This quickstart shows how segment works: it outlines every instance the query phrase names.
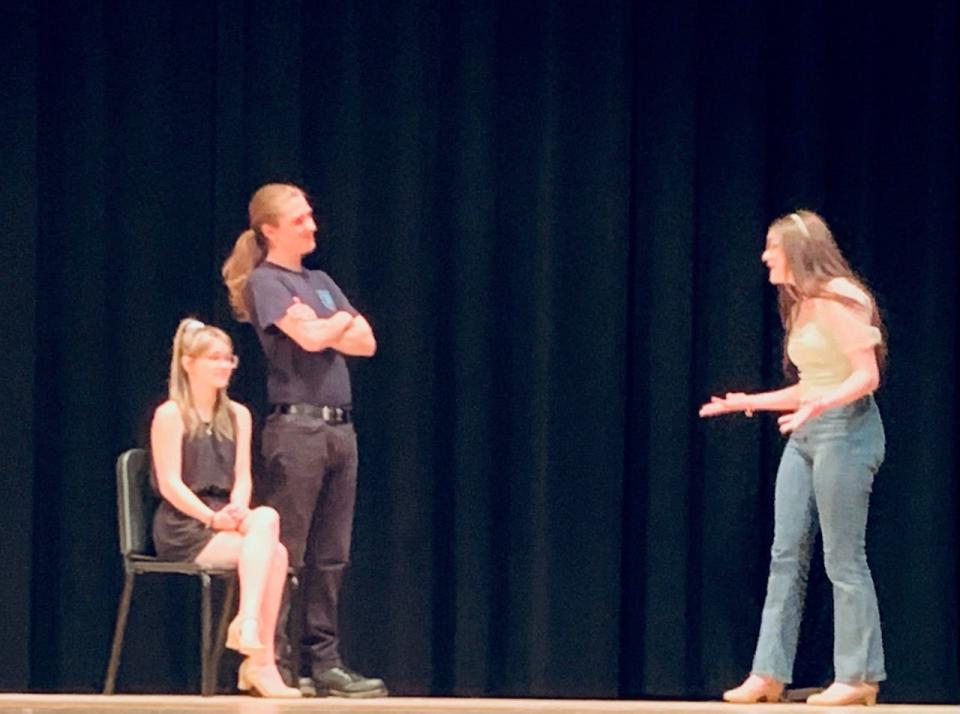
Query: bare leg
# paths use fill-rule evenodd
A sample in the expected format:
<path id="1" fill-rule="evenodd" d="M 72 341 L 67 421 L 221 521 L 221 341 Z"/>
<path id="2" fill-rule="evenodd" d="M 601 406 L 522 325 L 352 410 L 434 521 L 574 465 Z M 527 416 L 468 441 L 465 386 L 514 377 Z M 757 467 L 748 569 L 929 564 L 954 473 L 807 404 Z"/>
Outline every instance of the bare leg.
<path id="1" fill-rule="evenodd" d="M 276 625 L 284 591 L 286 585 L 288 565 L 288 556 L 286 548 L 278 542 L 275 547 L 261 604 L 260 617 L 260 634 L 261 640 L 264 644 L 264 659 L 271 663 L 275 661 L 275 651 L 274 642 Z"/>
<path id="2" fill-rule="evenodd" d="M 196 559 L 197 563 L 214 566 L 237 565 L 240 584 L 240 602 L 238 619 L 248 619 L 257 622 L 259 638 L 265 646 L 254 651 L 242 664 L 238 674 L 238 687 L 244 690 L 252 689 L 266 697 L 294 698 L 300 696 L 299 690 L 285 686 L 276 667 L 274 659 L 274 640 L 277 617 L 287 571 L 287 551 L 279 542 L 279 520 L 276 511 L 271 508 L 264 507 L 252 510 L 240 525 L 239 531 L 218 532 Z"/>
<path id="3" fill-rule="evenodd" d="M 265 629 L 261 629 L 261 640 L 270 644 L 251 656 L 252 664 L 259 666 L 273 662 L 273 632 L 276 622 L 275 613 L 268 623 L 262 622 L 265 600 L 274 599 L 273 591 L 266 597 L 267 583 L 273 578 L 279 564 L 273 562 L 278 553 L 279 522 L 277 514 L 272 508 L 262 507 L 251 511 L 240 525 L 239 531 L 219 532 L 197 557 L 195 562 L 208 565 L 237 565 L 240 584 L 240 598 L 238 620 L 256 620 L 261 628 L 269 623 L 269 635 Z M 285 556 L 282 565 L 285 574 L 286 562 Z M 277 605 L 271 605 L 276 613 Z"/>
<path id="4" fill-rule="evenodd" d="M 279 519 L 276 511 L 268 507 L 260 507 L 251 511 L 240 525 L 240 532 L 244 535 L 238 568 L 241 585 L 239 616 L 254 618 L 259 620 L 262 600 L 272 567 L 272 562 L 279 539 Z"/>
<path id="5" fill-rule="evenodd" d="M 228 568 L 238 565 L 243 540 L 243 536 L 237 531 L 218 531 L 195 559 L 196 563 L 210 567 L 221 567 Z"/>

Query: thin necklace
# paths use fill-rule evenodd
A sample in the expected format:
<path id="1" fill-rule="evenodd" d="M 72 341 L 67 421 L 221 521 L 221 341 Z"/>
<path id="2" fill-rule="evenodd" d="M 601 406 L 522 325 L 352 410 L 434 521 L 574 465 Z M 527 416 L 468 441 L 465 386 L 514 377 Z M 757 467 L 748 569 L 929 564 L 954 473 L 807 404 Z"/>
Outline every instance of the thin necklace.
<path id="1" fill-rule="evenodd" d="M 205 421 L 200 414 L 198 410 L 194 407 L 194 411 L 197 417 L 207 434 L 208 435 L 212 435 L 213 431 L 213 418 L 209 421 Z"/>

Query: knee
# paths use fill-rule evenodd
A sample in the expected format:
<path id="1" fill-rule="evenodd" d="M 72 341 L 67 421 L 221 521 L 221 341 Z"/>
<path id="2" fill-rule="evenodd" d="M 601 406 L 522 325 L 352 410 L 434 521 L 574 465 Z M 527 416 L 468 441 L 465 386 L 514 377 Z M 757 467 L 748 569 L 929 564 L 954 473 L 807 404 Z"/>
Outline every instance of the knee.
<path id="1" fill-rule="evenodd" d="M 256 510 L 264 515 L 261 516 L 273 525 L 279 524 L 279 514 L 273 507 L 267 506 L 259 506 Z"/>
<path id="2" fill-rule="evenodd" d="M 258 529 L 267 531 L 275 536 L 279 536 L 279 515 L 276 510 L 268 506 L 262 506 L 253 510 L 251 514 L 252 525 Z"/>
<path id="3" fill-rule="evenodd" d="M 771 549 L 771 571 L 783 572 L 796 569 L 802 563 L 801 552 L 801 548 L 797 544 L 786 546 L 775 544 Z"/>
<path id="4" fill-rule="evenodd" d="M 844 553 L 825 553 L 824 558 L 825 570 L 830 581 L 835 585 L 856 585 L 869 577 L 869 571 L 864 553 L 846 552 Z"/>

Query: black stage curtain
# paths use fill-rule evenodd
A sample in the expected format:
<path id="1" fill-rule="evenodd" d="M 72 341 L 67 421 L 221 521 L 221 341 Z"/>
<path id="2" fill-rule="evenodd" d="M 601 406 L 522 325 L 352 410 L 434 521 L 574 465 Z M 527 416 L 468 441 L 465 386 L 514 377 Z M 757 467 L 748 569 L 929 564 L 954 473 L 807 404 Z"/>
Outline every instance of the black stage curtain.
<path id="1" fill-rule="evenodd" d="M 230 319 L 217 269 L 245 222 L 248 194 L 268 179 L 298 181 L 310 192 L 325 225 L 314 263 L 328 269 L 377 330 L 380 353 L 353 366 L 362 460 L 354 550 L 343 606 L 344 648 L 350 664 L 385 678 L 396 693 L 573 697 L 714 697 L 749 671 L 766 579 L 775 467 L 783 442 L 771 417 L 700 421 L 696 409 L 714 391 L 780 386 L 780 328 L 760 257 L 768 221 L 798 206 L 818 209 L 831 221 L 844 252 L 875 288 L 889 327 L 891 359 L 879 397 L 888 433 L 888 458 L 875 484 L 868 545 L 882 609 L 891 701 L 958 701 L 956 440 L 957 4 L 948 0 L 885 8 L 875 3 L 444 1 L 381 2 L 42 0 L 7 9 L 2 32 L 2 300 L 2 541 L 0 689 L 89 692 L 101 687 L 121 578 L 116 546 L 113 463 L 119 451 L 143 442 L 151 410 L 163 398 L 170 337 L 179 318 L 189 313 L 229 328 L 242 359 L 233 392 L 263 416 L 262 362 L 251 329 Z M 196 606 L 190 585 L 145 583 L 136 602 L 120 685 L 130 691 L 186 691 L 196 684 Z M 830 680 L 831 598 L 821 567 L 814 570 L 795 683 L 809 686 Z"/>

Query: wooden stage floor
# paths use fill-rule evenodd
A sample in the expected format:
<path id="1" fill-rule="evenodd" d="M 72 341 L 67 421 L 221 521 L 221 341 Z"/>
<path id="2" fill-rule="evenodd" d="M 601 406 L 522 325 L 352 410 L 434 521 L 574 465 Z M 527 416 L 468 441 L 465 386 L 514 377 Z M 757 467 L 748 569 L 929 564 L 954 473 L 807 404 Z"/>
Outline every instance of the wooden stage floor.
<path id="1" fill-rule="evenodd" d="M 342 714 L 658 714 L 751 714 L 839 712 L 863 711 L 870 714 L 959 714 L 958 705 L 887 705 L 882 703 L 868 709 L 857 707 L 830 708 L 791 704 L 732 705 L 721 702 L 679 702 L 620 700 L 571 700 L 395 697 L 361 700 L 327 698 L 286 701 L 258 699 L 244 696 L 218 696 L 207 698 L 196 696 L 121 695 L 109 696 L 0 694 L 0 714 L 62 714 L 66 712 L 121 714 L 214 714 L 222 713 L 255 714 L 295 714 L 309 711 Z"/>

